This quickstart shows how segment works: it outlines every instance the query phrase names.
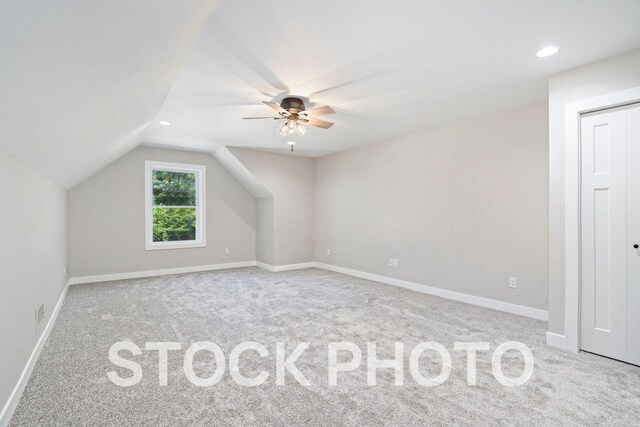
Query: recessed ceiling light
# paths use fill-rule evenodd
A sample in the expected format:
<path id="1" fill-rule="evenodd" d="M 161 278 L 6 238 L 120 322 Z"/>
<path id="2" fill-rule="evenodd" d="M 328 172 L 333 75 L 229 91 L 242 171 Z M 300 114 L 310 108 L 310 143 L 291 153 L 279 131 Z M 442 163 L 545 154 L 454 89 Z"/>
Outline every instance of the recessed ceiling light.
<path id="1" fill-rule="evenodd" d="M 172 124 L 168 121 L 159 121 L 159 124 L 164 126 L 168 126 Z"/>
<path id="2" fill-rule="evenodd" d="M 559 48 L 554 46 L 547 46 L 538 51 L 536 55 L 537 57 L 542 58 L 551 56 L 555 54 L 559 51 Z"/>

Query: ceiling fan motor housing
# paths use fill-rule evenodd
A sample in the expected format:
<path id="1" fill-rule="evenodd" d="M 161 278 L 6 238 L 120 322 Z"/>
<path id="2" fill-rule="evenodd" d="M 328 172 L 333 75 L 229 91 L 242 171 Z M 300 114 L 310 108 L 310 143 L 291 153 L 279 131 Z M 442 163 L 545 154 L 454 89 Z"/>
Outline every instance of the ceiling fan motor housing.
<path id="1" fill-rule="evenodd" d="M 282 101 L 280 105 L 283 109 L 288 111 L 290 110 L 305 111 L 305 107 L 303 102 L 301 99 L 293 97 L 287 97 L 282 100 Z"/>

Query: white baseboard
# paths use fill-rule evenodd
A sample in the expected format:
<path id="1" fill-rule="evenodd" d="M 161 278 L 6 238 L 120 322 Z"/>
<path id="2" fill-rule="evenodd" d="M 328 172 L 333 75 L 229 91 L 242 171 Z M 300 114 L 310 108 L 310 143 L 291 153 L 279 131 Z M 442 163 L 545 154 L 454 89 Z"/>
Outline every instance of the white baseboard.
<path id="1" fill-rule="evenodd" d="M 563 335 L 547 332 L 546 335 L 546 341 L 547 345 L 558 348 L 563 349 L 565 349 L 565 336 Z"/>
<path id="2" fill-rule="evenodd" d="M 67 281 L 63 291 L 59 298 L 46 326 L 36 344 L 19 379 L 3 409 L 0 413 L 0 427 L 7 427 L 22 395 L 35 365 L 56 321 L 58 314 L 66 296 L 71 282 Z"/>
<path id="3" fill-rule="evenodd" d="M 256 266 L 265 270 L 269 271 L 274 272 L 274 266 L 258 261 L 256 261 Z"/>
<path id="4" fill-rule="evenodd" d="M 261 262 L 257 261 L 255 265 L 266 270 L 273 272 L 279 272 L 303 269 L 316 267 L 317 262 L 310 262 L 293 264 L 274 266 Z"/>
<path id="5" fill-rule="evenodd" d="M 401 280 L 384 276 L 316 262 L 315 267 L 369 280 L 375 281 L 399 287 L 448 299 L 492 309 L 545 321 L 548 321 L 548 311 L 492 299 L 476 296 L 420 284 Z"/>
<path id="6" fill-rule="evenodd" d="M 112 281 L 159 276 L 217 270 L 256 266 L 256 261 L 245 261 L 239 262 L 218 264 L 195 266 L 143 271 L 111 274 L 78 277 L 70 278 L 70 284 L 73 285 L 91 283 Z"/>

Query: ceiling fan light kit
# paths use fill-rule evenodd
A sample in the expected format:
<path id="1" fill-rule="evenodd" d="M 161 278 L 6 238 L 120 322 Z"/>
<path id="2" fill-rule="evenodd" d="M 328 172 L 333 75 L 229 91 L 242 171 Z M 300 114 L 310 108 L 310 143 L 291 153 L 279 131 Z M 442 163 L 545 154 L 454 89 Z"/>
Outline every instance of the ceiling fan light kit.
<path id="1" fill-rule="evenodd" d="M 307 130 L 304 125 L 327 129 L 334 125 L 334 123 L 314 118 L 315 117 L 336 113 L 331 107 L 327 106 L 306 110 L 303 100 L 295 97 L 286 97 L 278 104 L 273 102 L 263 101 L 264 104 L 272 108 L 278 113 L 279 117 L 247 117 L 244 119 L 261 119 L 286 120 L 278 129 L 279 136 L 290 136 L 295 135 L 300 136 L 304 136 Z M 288 143 L 293 151 L 294 141 L 289 141 Z"/>

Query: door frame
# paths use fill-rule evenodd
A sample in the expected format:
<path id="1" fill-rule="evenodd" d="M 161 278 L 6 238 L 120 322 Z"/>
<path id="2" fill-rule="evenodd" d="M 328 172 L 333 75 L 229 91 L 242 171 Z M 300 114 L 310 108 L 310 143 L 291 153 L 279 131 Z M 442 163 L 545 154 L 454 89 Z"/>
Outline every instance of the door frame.
<path id="1" fill-rule="evenodd" d="M 565 104 L 565 196 L 564 200 L 565 214 L 564 242 L 565 246 L 565 288 L 564 345 L 565 349 L 574 352 L 580 352 L 580 305 L 581 283 L 581 214 L 580 203 L 581 181 L 580 177 L 581 165 L 581 115 L 588 113 L 613 108 L 640 102 L 640 87 L 635 88 L 573 102 Z"/>

